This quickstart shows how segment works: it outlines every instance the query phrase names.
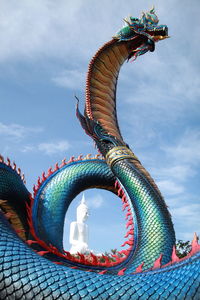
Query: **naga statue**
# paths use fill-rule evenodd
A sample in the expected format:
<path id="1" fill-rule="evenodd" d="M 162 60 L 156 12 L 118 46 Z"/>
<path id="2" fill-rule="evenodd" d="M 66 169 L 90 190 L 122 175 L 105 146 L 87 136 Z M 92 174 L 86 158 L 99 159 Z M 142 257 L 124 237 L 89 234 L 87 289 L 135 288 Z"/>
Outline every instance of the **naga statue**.
<path id="1" fill-rule="evenodd" d="M 77 107 L 77 116 L 84 130 L 95 142 L 100 154 L 92 158 L 88 155 L 85 157 L 81 156 L 76 159 L 72 157 L 68 162 L 64 159 L 61 164 L 56 164 L 54 169 L 51 168 L 39 178 L 32 194 L 26 189 L 23 176 L 20 169 L 8 159 L 0 158 L 0 299 L 77 299 L 111 299 L 115 300 L 140 299 L 164 299 L 173 300 L 191 299 L 196 300 L 200 299 L 200 248 L 196 235 L 193 240 L 191 252 L 184 258 L 178 259 L 175 247 L 175 235 L 170 214 L 159 190 L 154 181 L 142 165 L 140 161 L 124 141 L 118 125 L 116 110 L 116 93 L 117 81 L 120 68 L 124 62 L 130 59 L 134 60 L 148 51 L 154 51 L 155 43 L 168 37 L 168 28 L 164 25 L 158 25 L 159 20 L 153 8 L 139 18 L 130 17 L 125 19 L 125 25 L 110 41 L 106 43 L 96 52 L 89 65 L 86 86 L 86 100 L 84 116 Z M 81 252 L 74 255 L 64 250 L 62 242 L 64 218 L 71 201 L 80 193 L 89 188 L 99 188 L 108 190 L 118 195 L 121 199 L 123 209 L 126 213 L 127 223 L 126 240 L 124 244 L 127 248 L 113 255 L 112 259 L 104 255 L 100 257 L 91 253 L 85 255 Z"/>

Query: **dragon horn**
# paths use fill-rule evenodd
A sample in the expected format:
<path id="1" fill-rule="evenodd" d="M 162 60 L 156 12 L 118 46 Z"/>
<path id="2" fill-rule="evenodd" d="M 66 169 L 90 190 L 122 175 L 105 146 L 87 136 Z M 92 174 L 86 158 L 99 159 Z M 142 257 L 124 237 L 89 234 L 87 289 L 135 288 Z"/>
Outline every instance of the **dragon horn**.
<path id="1" fill-rule="evenodd" d="M 154 13 L 155 11 L 155 7 L 154 4 L 150 10 L 150 13 Z"/>
<path id="2" fill-rule="evenodd" d="M 130 26 L 131 25 L 129 21 L 128 22 L 127 18 L 125 18 L 122 20 Z"/>

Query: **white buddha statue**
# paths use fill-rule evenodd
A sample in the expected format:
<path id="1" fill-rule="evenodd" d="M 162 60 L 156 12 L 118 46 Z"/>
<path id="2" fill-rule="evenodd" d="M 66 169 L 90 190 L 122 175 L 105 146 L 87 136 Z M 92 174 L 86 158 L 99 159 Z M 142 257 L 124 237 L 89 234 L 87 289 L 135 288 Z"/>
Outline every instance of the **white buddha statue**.
<path id="1" fill-rule="evenodd" d="M 71 245 L 70 252 L 71 254 L 75 254 L 78 252 L 83 254 L 91 251 L 89 250 L 88 245 L 88 225 L 84 223 L 87 218 L 89 217 L 88 208 L 85 201 L 85 198 L 84 193 L 80 204 L 77 208 L 77 221 L 72 222 L 70 225 L 70 232 L 69 241 Z"/>

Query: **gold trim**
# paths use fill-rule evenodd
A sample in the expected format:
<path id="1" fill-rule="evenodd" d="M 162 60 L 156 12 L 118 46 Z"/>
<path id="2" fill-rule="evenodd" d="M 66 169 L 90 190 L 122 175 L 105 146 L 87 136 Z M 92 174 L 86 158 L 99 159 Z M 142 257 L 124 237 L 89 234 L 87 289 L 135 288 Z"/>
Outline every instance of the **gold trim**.
<path id="1" fill-rule="evenodd" d="M 117 146 L 113 148 L 106 154 L 106 160 L 109 166 L 111 167 L 117 162 L 124 159 L 133 159 L 139 161 L 137 157 L 135 155 L 130 149 L 125 146 Z"/>

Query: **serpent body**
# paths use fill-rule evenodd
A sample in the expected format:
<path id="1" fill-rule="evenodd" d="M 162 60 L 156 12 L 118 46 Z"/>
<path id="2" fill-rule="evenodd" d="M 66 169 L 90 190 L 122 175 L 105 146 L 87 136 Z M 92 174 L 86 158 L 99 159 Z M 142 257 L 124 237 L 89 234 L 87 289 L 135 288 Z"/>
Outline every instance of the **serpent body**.
<path id="1" fill-rule="evenodd" d="M 175 243 L 175 236 L 171 218 L 162 196 L 153 180 L 137 158 L 122 139 L 117 120 L 115 102 L 117 81 L 120 68 L 124 61 L 154 50 L 154 42 L 164 38 L 167 34 L 167 27 L 159 24 L 153 9 L 140 19 L 132 18 L 126 21 L 128 26 L 119 31 L 116 36 L 97 51 L 89 66 L 86 88 L 86 107 L 84 116 L 77 110 L 77 115 L 84 129 L 94 140 L 99 150 L 105 158 L 87 158 L 72 159 L 68 162 L 63 161 L 59 167 L 57 163 L 54 170 L 49 169 L 47 174 L 43 173 L 42 178 L 38 180 L 38 184 L 34 189 L 34 198 L 30 195 L 25 186 L 16 165 L 12 166 L 9 159 L 6 163 L 1 155 L 0 157 L 0 225 L 0 299 L 125 299 L 200 299 L 200 267 L 199 259 L 200 255 L 198 241 L 194 239 L 191 252 L 185 259 L 179 260 L 173 247 Z M 119 195 L 122 199 L 124 209 L 128 211 L 127 235 L 129 248 L 123 251 L 126 255 L 111 262 L 105 257 L 103 263 L 94 255 L 86 256 L 79 254 L 75 257 L 64 251 L 62 243 L 64 216 L 71 202 L 79 193 L 88 188 L 103 188 Z"/>

